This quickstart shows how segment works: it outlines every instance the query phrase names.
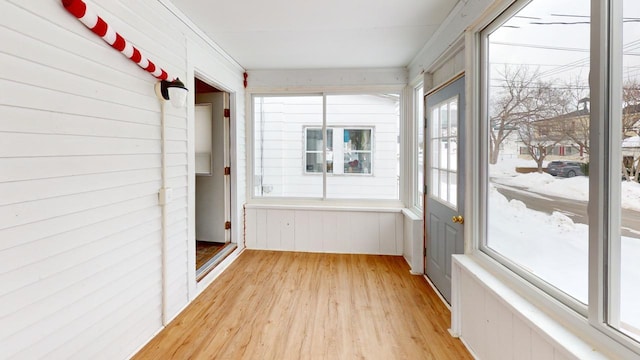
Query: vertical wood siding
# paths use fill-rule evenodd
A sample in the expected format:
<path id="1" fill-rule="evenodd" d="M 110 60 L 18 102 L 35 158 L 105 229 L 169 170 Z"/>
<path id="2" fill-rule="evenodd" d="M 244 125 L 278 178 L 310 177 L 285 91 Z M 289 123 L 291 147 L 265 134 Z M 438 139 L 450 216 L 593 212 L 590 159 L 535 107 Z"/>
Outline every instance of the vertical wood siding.
<path id="1" fill-rule="evenodd" d="M 36 1 L 1 0 L 0 5 L 0 177 L 0 359 L 46 358 L 121 359 L 129 356 L 162 327 L 162 220 L 157 194 L 161 186 L 161 151 L 160 106 L 154 92 L 154 78 L 106 44 L 66 11 L 58 0 Z M 187 111 L 167 105 L 167 186 L 173 188 L 173 198 L 168 207 L 167 227 L 168 249 L 167 260 L 168 318 L 175 316 L 189 301 L 189 160 Z M 187 39 L 198 37 L 156 0 L 130 2 L 88 2 L 102 18 L 172 76 L 193 77 L 187 66 Z M 216 69 L 233 88 L 241 88 L 241 72 L 227 65 Z M 224 62 L 212 50 L 195 49 L 216 65 Z"/>
<path id="2" fill-rule="evenodd" d="M 246 247 L 250 249 L 313 252 L 369 254 L 403 255 L 403 215 L 399 212 L 373 212 L 351 211 L 313 210 L 289 210 L 254 208 L 248 208 L 246 219 Z"/>
<path id="3" fill-rule="evenodd" d="M 553 318 L 519 296 L 502 284 L 479 265 L 465 257 L 455 256 L 453 264 L 452 330 L 457 333 L 477 359 L 532 359 L 566 360 L 571 359 L 608 359 L 592 345 L 572 333 Z"/>

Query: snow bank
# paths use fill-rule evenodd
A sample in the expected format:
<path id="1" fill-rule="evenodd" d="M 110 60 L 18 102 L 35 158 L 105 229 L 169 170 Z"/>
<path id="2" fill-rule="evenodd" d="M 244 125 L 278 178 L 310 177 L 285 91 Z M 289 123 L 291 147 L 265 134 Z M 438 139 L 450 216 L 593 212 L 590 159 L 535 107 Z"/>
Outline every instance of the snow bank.
<path id="1" fill-rule="evenodd" d="M 581 201 L 588 201 L 589 197 L 589 179 L 585 176 L 578 176 L 571 178 L 554 177 L 546 173 L 531 173 L 527 174 L 520 174 L 510 177 L 500 178 L 500 182 L 509 185 L 520 187 L 536 193 L 554 196 L 569 199 L 573 199 Z M 640 183 L 628 181 L 621 181 L 622 204 L 622 208 L 631 210 L 640 211 Z"/>
<path id="2" fill-rule="evenodd" d="M 557 211 L 549 214 L 528 209 L 522 201 L 514 200 L 509 201 L 490 184 L 489 195 L 488 234 L 487 246 L 514 261 L 519 266 L 535 275 L 544 281 L 586 304 L 588 300 L 588 225 L 575 223 L 567 216 Z M 640 290 L 640 267 L 636 264 L 640 256 L 640 239 L 621 237 L 621 292 L 620 317 L 622 321 L 636 329 L 640 329 Z M 527 174 L 515 177 L 513 182 L 521 185 L 526 184 L 525 179 L 529 179 L 532 188 L 543 189 L 550 191 L 558 191 L 556 184 L 567 180 L 578 189 L 585 186 L 585 179 L 573 179 L 557 180 L 546 174 Z M 575 197 L 580 191 L 570 191 Z"/>

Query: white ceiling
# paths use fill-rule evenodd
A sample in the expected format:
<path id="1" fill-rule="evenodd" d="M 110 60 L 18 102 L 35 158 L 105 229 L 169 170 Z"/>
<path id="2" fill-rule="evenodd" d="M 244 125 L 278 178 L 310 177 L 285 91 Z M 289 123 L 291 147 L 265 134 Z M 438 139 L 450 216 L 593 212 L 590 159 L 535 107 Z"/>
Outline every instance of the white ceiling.
<path id="1" fill-rule="evenodd" d="M 456 0 L 241 0 L 214 1 L 194 0 L 171 0 L 173 4 L 242 66 L 247 69 L 307 69 L 405 67 L 416 56 L 456 4 Z"/>

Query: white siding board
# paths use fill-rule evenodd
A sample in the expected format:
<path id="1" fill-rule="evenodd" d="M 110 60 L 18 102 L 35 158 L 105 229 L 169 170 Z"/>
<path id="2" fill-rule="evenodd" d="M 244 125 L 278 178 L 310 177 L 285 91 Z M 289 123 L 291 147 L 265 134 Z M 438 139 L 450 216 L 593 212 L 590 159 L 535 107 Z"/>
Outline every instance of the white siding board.
<path id="1" fill-rule="evenodd" d="M 132 108 L 122 104 L 109 102 L 86 96 L 73 95 L 52 89 L 42 88 L 10 80 L 4 80 L 0 79 L 0 105 L 6 105 L 43 110 L 62 113 L 105 118 L 109 119 L 127 121 L 128 119 L 135 118 L 145 123 L 154 124 L 158 123 L 159 113 L 159 109 L 140 109 Z M 149 83 L 150 93 L 152 95 L 152 82 Z"/>
<path id="2" fill-rule="evenodd" d="M 130 65 L 137 66 L 123 56 L 117 57 L 117 53 L 91 32 L 61 6 L 50 11 L 45 10 L 43 6 L 49 7 L 59 5 L 59 3 L 53 2 L 33 3 L 42 7 L 33 13 L 26 11 L 18 5 L 5 1 L 0 4 L 0 11 L 3 25 L 20 33 L 26 38 L 32 38 L 63 50 L 80 58 L 99 63 L 105 59 L 110 59 L 102 66 L 107 67 L 110 72 L 117 72 L 126 73 L 139 79 L 149 79 L 145 72 L 135 71 Z M 104 73 L 106 69 L 98 72 L 88 72 L 87 75 Z M 59 22 L 51 22 L 46 19 L 57 19 Z M 38 16 L 39 12 L 44 16 Z M 26 3 L 20 1 L 21 5 Z"/>
<path id="3" fill-rule="evenodd" d="M 14 133 L 6 133 L 0 132 L 0 157 L 20 157 L 53 156 L 94 155 L 115 154 L 160 153 L 160 142 L 156 140 L 142 139 L 129 139 L 94 137 L 66 135 L 49 135 Z M 185 148 L 183 143 L 169 142 L 169 146 L 175 153 Z"/>
<path id="4" fill-rule="evenodd" d="M 70 177 L 62 177 L 50 179 L 39 179 L 17 182 L 0 183 L 0 206 L 16 203 L 33 201 L 87 192 L 102 190 L 135 184 L 146 183 L 158 180 L 160 173 L 160 169 L 156 168 L 152 168 L 102 174 L 81 175 Z"/>
<path id="5" fill-rule="evenodd" d="M 29 61 L 19 61 L 20 58 L 0 53 L 0 61 L 3 65 L 0 69 L 0 78 L 14 81 L 42 88 L 51 89 L 70 95 L 89 97 L 107 102 L 116 103 L 133 108 L 148 109 L 159 107 L 159 103 L 154 93 L 149 91 L 145 95 L 120 87 L 107 84 L 99 80 L 94 80 L 82 76 L 54 70 L 48 66 Z M 83 89 L 92 89 L 92 93 L 88 94 Z"/>
<path id="6" fill-rule="evenodd" d="M 0 120 L 0 128 L 4 132 L 15 132 L 35 134 L 68 135 L 83 135 L 95 137 L 123 138 L 140 139 L 152 139 L 159 140 L 161 131 L 159 118 L 153 123 L 139 123 L 137 118 L 132 118 L 125 121 L 58 113 L 34 109 L 17 108 L 9 106 L 0 106 L 0 111 L 4 115 Z M 167 133 L 174 137 L 181 131 L 177 129 L 168 129 Z"/>
<path id="7" fill-rule="evenodd" d="M 30 324 L 30 319 L 38 315 L 52 315 L 56 310 L 56 300 L 60 300 L 60 306 L 66 299 L 79 299 L 86 296 L 91 287 L 100 287 L 100 281 L 111 276 L 109 268 L 117 266 L 122 267 L 126 259 L 134 259 L 132 254 L 145 255 L 141 252 L 146 248 L 149 253 L 155 254 L 158 243 L 153 239 L 157 234 L 152 227 L 157 224 L 149 223 L 148 228 L 142 227 L 102 239 L 101 243 L 116 242 L 120 245 L 111 251 L 112 255 L 88 255 L 92 257 L 83 257 L 75 266 L 57 269 L 51 274 L 42 274 L 39 282 L 31 283 L 5 294 L 1 298 L 5 305 L 1 311 L 2 316 L 13 320 L 11 328 L 2 330 L 10 332 L 20 330 L 22 325 Z M 42 313 L 38 314 L 30 310 L 29 314 L 23 313 L 21 317 L 15 317 L 15 313 L 21 311 L 25 312 L 45 302 L 49 307 L 41 309 Z M 128 243 L 123 244 L 124 239 L 129 239 Z M 132 263 L 126 266 L 140 266 Z M 85 283 L 82 287 L 77 285 Z M 86 285 L 91 282 L 91 286 Z M 78 283 L 77 279 L 81 279 Z"/>
<path id="8" fill-rule="evenodd" d="M 0 173 L 0 182 L 6 182 L 32 180 L 45 178 L 50 179 L 60 177 L 100 174 L 112 172 L 123 172 L 135 170 L 154 168 L 160 169 L 161 165 L 160 158 L 155 154 L 126 154 L 122 155 L 107 155 L 58 157 L 52 156 L 44 157 L 0 158 L 0 169 L 4 169 Z M 172 163 L 178 163 L 182 158 L 181 154 L 170 155 Z"/>
<path id="9" fill-rule="evenodd" d="M 96 360 L 103 359 L 107 360 L 116 359 L 124 359 L 128 358 L 132 355 L 130 349 L 134 349 L 145 343 L 151 335 L 155 334 L 160 323 L 158 315 L 161 311 L 161 307 L 158 305 L 143 308 L 139 306 L 129 313 L 122 313 L 121 318 L 132 324 L 130 328 L 123 328 L 117 324 L 108 329 L 103 330 L 98 336 L 92 337 L 90 342 L 85 342 L 83 346 L 79 346 L 77 353 L 69 356 L 69 359 L 85 360 L 80 354 L 88 353 L 92 353 L 91 358 Z M 55 350 L 70 352 L 66 347 Z M 113 343 L 118 344 L 118 346 L 113 346 Z"/>
<path id="10" fill-rule="evenodd" d="M 53 198 L 5 206 L 0 206 L 0 229 L 45 220 L 49 218 L 65 215 L 115 203 L 146 195 L 156 194 L 160 186 L 158 181 L 147 183 L 137 184 L 92 192 L 75 194 L 67 196 Z"/>
<path id="11" fill-rule="evenodd" d="M 69 321 L 65 318 L 50 321 L 53 323 L 64 324 L 58 331 L 44 334 L 36 346 L 30 346 L 19 352 L 19 357 L 28 358 L 47 357 L 56 358 L 55 353 L 63 355 L 59 358 L 67 358 L 72 357 L 76 350 L 82 346 L 94 348 L 94 344 L 87 346 L 93 339 L 97 339 L 107 334 L 109 330 L 130 319 L 133 314 L 141 309 L 150 299 L 149 295 L 153 296 L 153 300 L 158 301 L 160 297 L 158 293 L 149 293 L 158 282 L 143 281 L 152 277 L 155 269 L 147 264 L 139 264 L 142 266 L 123 276 L 130 277 L 132 281 L 126 281 L 122 278 L 118 279 L 104 288 L 97 291 L 101 298 L 91 294 L 92 306 L 86 310 L 88 315 L 82 318 L 76 318 Z M 155 321 L 156 325 L 160 322 L 156 315 Z M 95 351 L 87 350 L 87 356 Z M 79 334 L 72 337 L 68 335 L 73 333 Z"/>
<path id="12" fill-rule="evenodd" d="M 63 326 L 79 317 L 78 314 L 83 314 L 83 319 L 115 313 L 109 307 L 117 311 L 118 307 L 113 301 L 111 297 L 123 297 L 129 301 L 136 296 L 140 296 L 149 300 L 148 296 L 152 294 L 133 293 L 124 289 L 135 289 L 144 283 L 140 281 L 126 281 L 131 278 L 137 280 L 137 274 L 144 273 L 141 269 L 153 270 L 152 263 L 138 263 L 132 260 L 140 259 L 146 253 L 156 254 L 157 246 L 153 248 L 150 244 L 140 241 L 137 246 L 118 258 L 112 256 L 100 258 L 100 262 L 95 262 L 94 273 L 90 273 L 81 280 L 68 287 L 51 294 L 38 302 L 23 306 L 20 311 L 8 316 L 8 321 L 23 319 L 30 319 L 32 322 L 29 327 L 19 330 L 15 328 L 15 333 L 5 338 L 9 347 L 6 348 L 8 354 L 14 354 L 22 350 L 28 351 L 41 349 L 47 345 L 40 341 L 58 336 L 71 338 L 70 334 L 79 334 L 83 331 L 71 332 L 57 331 L 59 326 Z M 145 277 L 147 282 L 157 282 L 158 278 L 150 275 Z M 34 297 L 23 297 L 16 300 L 20 304 Z M 37 296 L 40 289 L 33 287 L 31 296 Z M 148 239 L 153 241 L 157 234 L 151 234 Z M 154 301 L 159 301 L 159 296 L 153 296 Z M 104 307 L 101 311 L 95 311 Z"/>
<path id="13" fill-rule="evenodd" d="M 24 244 L 47 237 L 57 235 L 64 234 L 86 226 L 92 226 L 119 216 L 128 216 L 142 209 L 153 207 L 157 204 L 157 193 L 152 195 L 148 195 L 108 205 L 66 215 L 47 219 L 34 223 L 0 230 L 0 236 L 3 240 L 0 244 L 0 251 Z"/>
<path id="14" fill-rule="evenodd" d="M 85 261 L 98 257 L 105 251 L 117 251 L 128 244 L 128 237 L 141 236 L 158 226 L 159 222 L 159 214 L 153 211 L 145 210 L 103 222 L 97 225 L 76 230 L 71 232 L 37 241 L 3 251 L 0 255 L 0 261 L 3 265 L 0 269 L 0 280 L 3 285 L 0 291 L 0 297 L 28 285 L 36 283 L 47 276 L 59 273 L 74 268 L 74 260 L 81 259 Z"/>
<path id="15" fill-rule="evenodd" d="M 152 86 L 158 81 L 113 49 L 67 12 L 59 1 L 27 2 L 11 0 L 0 3 L 0 37 L 4 40 L 0 56 L 0 113 L 0 224 L 0 281 L 8 286 L 0 288 L 0 349 L 17 358 L 96 358 L 115 359 L 128 357 L 162 326 L 161 214 L 157 196 L 160 185 L 160 105 Z M 188 67 L 187 55 L 210 67 L 210 76 L 233 92 L 237 107 L 234 140 L 244 149 L 244 117 L 241 68 L 226 59 L 155 0 L 144 0 L 133 3 L 119 2 L 90 3 L 96 12 L 159 67 L 192 83 L 193 69 Z M 189 199 L 193 185 L 190 181 L 187 110 L 166 106 L 167 185 L 174 190 L 166 220 L 169 251 L 166 258 L 167 316 L 172 318 L 194 296 L 190 293 L 189 264 Z M 234 153 L 235 203 L 244 203 L 244 154 Z M 293 244 L 295 232 L 291 231 L 283 237 L 288 245 Z"/>
<path id="16" fill-rule="evenodd" d="M 19 32 L 12 29 L 2 27 L 0 31 L 2 35 L 4 52 L 9 53 L 18 54 L 22 58 L 39 63 L 45 64 L 51 68 L 78 75 L 89 76 L 92 74 L 99 74 L 104 71 L 106 64 L 98 63 L 99 58 L 87 58 L 91 54 L 83 54 L 86 56 L 79 56 L 86 51 L 85 48 L 76 46 L 78 53 L 74 54 L 58 46 L 53 46 L 49 43 L 45 42 L 38 38 L 30 37 L 39 35 L 38 32 L 42 33 L 45 32 L 37 27 L 28 29 L 32 31 L 26 36 Z M 106 84 L 117 86 L 126 83 L 131 85 L 128 89 L 139 94 L 148 96 L 148 78 L 140 76 L 133 76 L 125 72 L 117 71 L 111 71 L 109 77 L 95 77 Z M 42 57 L 43 49 L 50 55 L 46 59 L 46 63 Z M 20 24 L 26 28 L 31 25 L 32 21 L 27 24 Z M 6 22 L 2 25 L 9 25 Z M 49 28 L 45 31 L 52 31 Z M 70 42 L 76 39 L 69 39 Z"/>

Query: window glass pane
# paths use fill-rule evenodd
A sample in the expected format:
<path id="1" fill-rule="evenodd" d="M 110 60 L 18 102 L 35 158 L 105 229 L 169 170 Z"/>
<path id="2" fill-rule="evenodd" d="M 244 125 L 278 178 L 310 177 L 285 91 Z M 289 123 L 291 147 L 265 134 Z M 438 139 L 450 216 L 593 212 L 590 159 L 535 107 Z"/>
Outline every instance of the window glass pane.
<path id="1" fill-rule="evenodd" d="M 622 167 L 621 198 L 619 203 L 621 216 L 621 238 L 613 243 L 614 248 L 619 248 L 619 252 L 611 250 L 611 274 L 620 280 L 611 284 L 619 284 L 619 288 L 614 285 L 610 288 L 610 313 L 609 324 L 639 341 L 640 339 L 640 286 L 640 267 L 638 263 L 640 256 L 640 222 L 636 221 L 640 218 L 640 58 L 637 53 L 640 46 L 640 23 L 636 20 L 640 18 L 640 3 L 636 0 L 623 0 L 623 19 L 616 19 L 623 22 L 623 28 L 622 117 L 622 132 L 618 145 L 622 159 Z"/>
<path id="2" fill-rule="evenodd" d="M 305 173 L 323 173 L 322 161 L 323 157 L 322 152 L 323 140 L 320 128 L 306 128 L 306 152 Z M 333 129 L 326 129 L 327 139 L 327 147 L 326 151 L 327 163 L 327 172 L 332 174 L 333 170 L 333 137 L 332 139 Z"/>
<path id="3" fill-rule="evenodd" d="M 306 139 L 307 143 L 306 150 L 309 151 L 322 151 L 323 144 L 322 129 L 307 129 L 307 135 Z"/>
<path id="4" fill-rule="evenodd" d="M 441 140 L 438 138 L 431 140 L 431 166 L 434 168 L 440 168 L 441 166 L 440 156 Z"/>
<path id="5" fill-rule="evenodd" d="M 457 149 L 457 138 L 453 137 L 452 137 L 448 139 L 447 146 L 448 158 L 449 156 L 448 163 L 448 168 L 452 171 L 457 171 L 458 154 Z"/>
<path id="6" fill-rule="evenodd" d="M 253 101 L 254 111 L 253 195 L 257 197 L 323 197 L 322 177 L 315 174 L 306 174 L 306 168 L 314 170 L 322 167 L 322 141 L 321 132 L 323 117 L 323 96 L 256 96 Z M 305 141 L 305 129 L 310 127 L 318 130 L 308 133 L 310 138 Z M 314 152 L 307 153 L 307 149 Z"/>
<path id="7" fill-rule="evenodd" d="M 444 170 L 440 170 L 439 173 L 438 177 L 440 182 L 439 187 L 439 192 L 438 197 L 445 202 L 449 202 L 449 182 L 448 173 Z"/>
<path id="8" fill-rule="evenodd" d="M 417 131 L 416 132 L 416 139 L 417 149 L 415 149 L 416 153 L 416 163 L 415 163 L 417 178 L 416 177 L 417 194 L 416 205 L 422 209 L 423 203 L 424 175 L 424 99 L 423 86 L 420 86 L 415 93 L 415 114 Z"/>
<path id="9" fill-rule="evenodd" d="M 486 245 L 490 253 L 495 252 L 507 259 L 506 265 L 535 281 L 554 287 L 586 305 L 588 298 L 588 221 L 587 211 L 589 179 L 586 175 L 589 158 L 589 91 L 588 85 L 590 33 L 590 0 L 559 1 L 551 0 L 533 0 L 509 19 L 500 19 L 483 33 L 487 51 L 483 58 L 487 61 L 485 80 L 488 99 L 485 109 L 488 122 L 486 139 L 488 171 Z M 554 153 L 553 149 L 558 146 L 575 149 L 577 152 Z"/>
<path id="10" fill-rule="evenodd" d="M 439 167 L 443 169 L 449 169 L 449 141 L 450 139 L 445 137 L 440 139 L 439 142 L 440 147 L 439 150 L 440 155 L 439 160 L 440 164 Z"/>
<path id="11" fill-rule="evenodd" d="M 431 187 L 429 190 L 431 195 L 435 197 L 440 197 L 440 176 L 439 178 L 440 173 L 437 169 L 433 168 L 431 170 L 431 177 L 430 175 L 431 183 Z"/>
<path id="12" fill-rule="evenodd" d="M 450 205 L 454 208 L 457 208 L 457 174 L 452 172 L 452 173 L 447 174 L 449 175 L 449 194 L 448 201 Z"/>
<path id="13" fill-rule="evenodd" d="M 323 156 L 321 152 L 317 153 L 309 153 L 309 151 L 306 155 L 306 171 L 309 172 L 315 172 L 322 173 L 323 170 L 322 165 Z"/>
<path id="14" fill-rule="evenodd" d="M 350 199 L 399 199 L 399 94 L 374 94 L 366 95 L 357 94 L 353 95 L 326 95 L 326 126 L 333 129 L 333 173 L 327 177 L 327 198 Z"/>

